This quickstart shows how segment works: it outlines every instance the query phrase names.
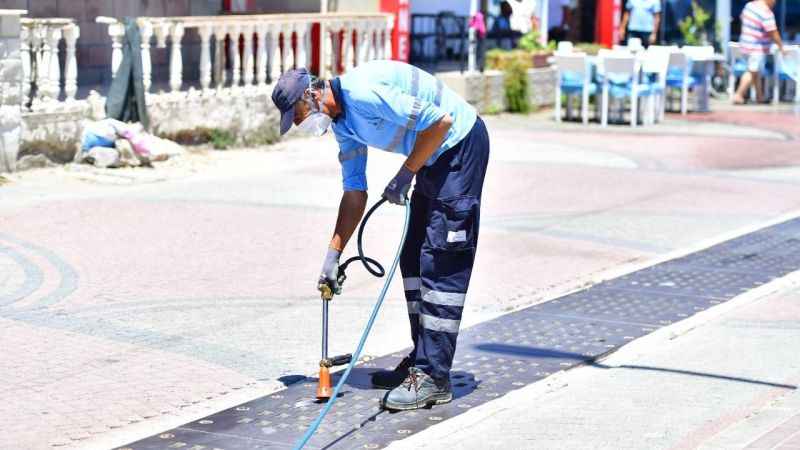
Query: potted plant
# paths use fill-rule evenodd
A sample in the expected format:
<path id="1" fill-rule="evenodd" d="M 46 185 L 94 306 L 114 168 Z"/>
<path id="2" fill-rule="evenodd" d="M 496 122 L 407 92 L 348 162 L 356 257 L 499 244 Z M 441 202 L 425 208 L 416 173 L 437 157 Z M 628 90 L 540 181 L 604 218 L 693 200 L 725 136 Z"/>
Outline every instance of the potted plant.
<path id="1" fill-rule="evenodd" d="M 521 37 L 516 48 L 529 52 L 532 57 L 532 67 L 537 68 L 547 67 L 550 65 L 548 60 L 553 54 L 556 45 L 554 41 L 549 42 L 546 46 L 541 44 L 540 39 L 540 32 L 535 28 Z"/>

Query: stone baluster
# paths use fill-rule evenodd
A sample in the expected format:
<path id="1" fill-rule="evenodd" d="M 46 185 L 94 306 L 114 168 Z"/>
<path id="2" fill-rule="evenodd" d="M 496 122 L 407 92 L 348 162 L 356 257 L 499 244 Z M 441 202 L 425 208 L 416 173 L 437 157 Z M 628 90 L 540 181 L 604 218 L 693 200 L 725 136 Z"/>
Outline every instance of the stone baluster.
<path id="1" fill-rule="evenodd" d="M 345 73 L 354 67 L 353 58 L 354 60 L 353 49 L 353 41 L 352 37 L 353 33 L 352 24 L 348 22 L 342 24 L 343 33 L 342 40 L 342 65 Z"/>
<path id="2" fill-rule="evenodd" d="M 244 42 L 243 49 L 243 80 L 245 86 L 252 86 L 254 74 L 254 64 L 253 43 L 254 25 L 245 25 L 242 29 Z"/>
<path id="3" fill-rule="evenodd" d="M 154 31 L 152 23 L 146 20 L 141 22 L 139 27 L 141 38 L 141 51 L 142 69 L 143 85 L 145 93 L 149 92 L 152 84 L 152 64 L 150 48 L 151 48 L 151 40 Z"/>
<path id="4" fill-rule="evenodd" d="M 379 26 L 378 28 L 373 20 L 369 24 L 369 61 L 375 60 L 379 58 L 379 52 L 378 54 L 379 47 L 382 47 L 382 42 L 380 46 L 378 45 L 379 37 Z"/>
<path id="5" fill-rule="evenodd" d="M 184 34 L 184 26 L 180 23 L 175 23 L 171 28 L 170 38 L 171 42 L 170 67 L 170 87 L 173 92 L 177 92 L 181 89 L 182 83 L 182 60 L 181 41 Z"/>
<path id="6" fill-rule="evenodd" d="M 215 26 L 213 30 L 215 41 L 214 74 L 215 88 L 220 89 L 224 87 L 226 83 L 225 58 L 225 39 L 227 32 L 227 28 L 224 26 Z"/>
<path id="7" fill-rule="evenodd" d="M 368 24 L 360 21 L 360 25 L 357 31 L 358 32 L 357 41 L 358 60 L 358 64 L 363 64 L 369 60 L 369 54 L 371 33 Z"/>
<path id="8" fill-rule="evenodd" d="M 123 58 L 122 45 L 122 40 L 125 32 L 123 24 L 118 23 L 109 24 L 108 32 L 112 40 L 112 53 L 111 64 L 112 78 L 114 78 Z"/>
<path id="9" fill-rule="evenodd" d="M 283 46 L 282 50 L 284 66 L 284 71 L 286 71 L 295 68 L 295 56 L 293 40 L 294 27 L 293 24 L 284 24 L 282 28 L 283 34 Z"/>
<path id="10" fill-rule="evenodd" d="M 50 60 L 48 70 L 48 89 L 49 87 L 48 98 L 51 101 L 56 101 L 59 99 L 61 88 L 60 89 L 61 79 L 61 68 L 59 58 L 59 42 L 62 37 L 62 30 L 56 26 L 52 26 L 47 34 L 47 38 L 50 48 Z"/>
<path id="11" fill-rule="evenodd" d="M 241 82 L 241 60 L 239 50 L 239 41 L 241 30 L 241 25 L 230 25 L 228 31 L 229 31 L 228 54 L 231 59 L 231 87 L 238 87 Z"/>
<path id="12" fill-rule="evenodd" d="M 268 51 L 268 56 L 270 80 L 271 83 L 275 83 L 281 75 L 281 58 L 279 52 L 280 24 L 268 24 L 267 31 L 269 36 L 269 40 L 267 49 Z"/>
<path id="13" fill-rule="evenodd" d="M 30 100 L 30 95 L 32 79 L 32 66 L 31 62 L 32 40 L 32 33 L 30 27 L 22 27 L 20 31 L 20 55 L 22 67 L 22 85 L 23 105 L 27 105 Z"/>
<path id="14" fill-rule="evenodd" d="M 154 26 L 154 31 L 156 38 L 156 44 L 158 48 L 166 48 L 167 37 L 168 37 L 171 28 L 169 22 L 162 22 Z"/>
<path id="15" fill-rule="evenodd" d="M 0 11 L 0 63 L 2 67 L 2 78 L 0 86 L 0 172 L 15 172 L 22 130 L 22 106 L 25 101 L 23 95 L 23 69 L 20 57 L 20 44 L 21 30 L 20 15 L 22 11 L 7 11 Z"/>
<path id="16" fill-rule="evenodd" d="M 392 33 L 394 26 L 394 17 L 388 17 L 385 27 L 383 31 L 384 36 L 383 45 L 383 52 L 382 59 L 392 59 Z"/>
<path id="17" fill-rule="evenodd" d="M 256 44 L 257 48 L 256 53 L 256 64 L 255 83 L 259 86 L 265 83 L 267 75 L 267 63 L 268 53 L 267 49 L 269 29 L 266 25 L 259 25 L 256 29 Z"/>
<path id="18" fill-rule="evenodd" d="M 296 41 L 296 67 L 309 67 L 308 42 L 308 24 L 305 23 L 295 25 Z"/>
<path id="19" fill-rule="evenodd" d="M 63 32 L 66 52 L 65 59 L 64 87 L 65 95 L 67 101 L 74 101 L 77 93 L 77 69 L 76 44 L 80 34 L 80 30 L 78 26 L 74 24 L 70 24 L 64 27 Z"/>
<path id="20" fill-rule="evenodd" d="M 328 78 L 338 75 L 338 69 L 340 58 L 340 34 L 342 26 L 341 22 L 330 22 L 327 29 L 329 38 L 328 64 L 329 68 Z"/>
<path id="21" fill-rule="evenodd" d="M 207 24 L 199 25 L 198 32 L 201 41 L 200 48 L 200 65 L 199 69 L 200 75 L 200 84 L 203 91 L 208 90 L 210 86 L 212 77 L 211 54 L 211 43 L 212 27 Z"/>

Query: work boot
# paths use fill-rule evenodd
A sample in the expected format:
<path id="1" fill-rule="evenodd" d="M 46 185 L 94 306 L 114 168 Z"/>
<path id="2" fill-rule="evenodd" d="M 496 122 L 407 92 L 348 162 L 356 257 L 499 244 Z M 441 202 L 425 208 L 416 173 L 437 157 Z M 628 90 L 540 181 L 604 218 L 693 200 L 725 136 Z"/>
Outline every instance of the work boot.
<path id="1" fill-rule="evenodd" d="M 407 376 L 409 372 L 409 368 L 413 366 L 414 362 L 410 356 L 406 356 L 398 365 L 394 370 L 385 370 L 374 372 L 371 376 L 372 385 L 377 388 L 382 389 L 393 389 L 401 384 Z"/>
<path id="2" fill-rule="evenodd" d="M 420 369 L 414 367 L 410 367 L 408 375 L 400 385 L 387 393 L 382 400 L 382 408 L 389 410 L 412 410 L 434 405 L 448 403 L 452 400 L 452 391 L 450 385 L 449 380 L 438 383 L 431 377 Z"/>

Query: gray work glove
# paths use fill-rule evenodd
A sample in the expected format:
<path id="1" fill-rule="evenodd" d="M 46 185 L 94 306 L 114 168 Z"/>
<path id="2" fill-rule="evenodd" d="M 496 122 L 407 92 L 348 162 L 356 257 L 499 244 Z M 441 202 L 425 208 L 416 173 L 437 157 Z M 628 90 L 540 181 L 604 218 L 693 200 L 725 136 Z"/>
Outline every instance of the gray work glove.
<path id="1" fill-rule="evenodd" d="M 402 165 L 398 173 L 389 183 L 385 189 L 382 196 L 390 202 L 394 204 L 400 205 L 404 204 L 413 179 L 415 174 L 404 165 Z"/>
<path id="2" fill-rule="evenodd" d="M 318 280 L 317 287 L 319 291 L 325 293 L 325 286 L 327 286 L 333 294 L 341 294 L 341 289 L 337 280 L 339 264 L 339 259 L 342 252 L 329 247 L 323 265 L 321 273 Z"/>

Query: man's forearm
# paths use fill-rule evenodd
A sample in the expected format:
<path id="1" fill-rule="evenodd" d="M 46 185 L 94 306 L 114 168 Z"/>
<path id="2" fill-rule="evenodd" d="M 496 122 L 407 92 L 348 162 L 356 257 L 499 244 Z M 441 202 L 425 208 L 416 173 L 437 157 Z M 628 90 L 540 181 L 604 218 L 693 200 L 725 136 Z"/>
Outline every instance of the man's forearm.
<path id="1" fill-rule="evenodd" d="M 654 36 L 658 36 L 659 26 L 660 28 L 661 15 L 660 13 L 656 13 L 655 15 L 654 13 L 654 27 L 652 33 Z"/>
<path id="2" fill-rule="evenodd" d="M 367 193 L 363 191 L 345 191 L 342 196 L 333 238 L 330 243 L 330 247 L 341 252 L 345 247 L 359 223 L 366 207 L 367 199 Z"/>
<path id="3" fill-rule="evenodd" d="M 406 167 L 410 170 L 415 173 L 423 166 L 434 152 L 440 147 L 453 123 L 448 113 L 443 118 L 426 129 L 418 133 L 417 139 L 414 148 L 405 163 Z"/>
<path id="4" fill-rule="evenodd" d="M 773 30 L 775 31 L 770 32 L 771 37 L 777 46 L 780 51 L 783 52 L 784 50 L 782 39 L 779 32 L 777 30 Z"/>

